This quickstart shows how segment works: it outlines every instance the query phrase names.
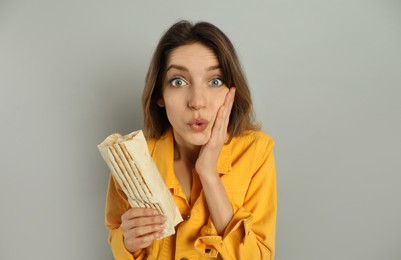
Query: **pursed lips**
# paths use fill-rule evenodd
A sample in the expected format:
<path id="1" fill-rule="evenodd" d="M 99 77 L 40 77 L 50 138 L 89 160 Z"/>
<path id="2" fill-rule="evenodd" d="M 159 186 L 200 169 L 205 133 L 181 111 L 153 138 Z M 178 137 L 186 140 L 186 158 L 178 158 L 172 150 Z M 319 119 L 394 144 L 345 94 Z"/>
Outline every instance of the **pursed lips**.
<path id="1" fill-rule="evenodd" d="M 201 118 L 196 118 L 198 119 L 193 119 L 188 122 L 188 124 L 192 130 L 196 132 L 200 132 L 204 130 L 207 126 L 209 122 L 208 120 Z"/>

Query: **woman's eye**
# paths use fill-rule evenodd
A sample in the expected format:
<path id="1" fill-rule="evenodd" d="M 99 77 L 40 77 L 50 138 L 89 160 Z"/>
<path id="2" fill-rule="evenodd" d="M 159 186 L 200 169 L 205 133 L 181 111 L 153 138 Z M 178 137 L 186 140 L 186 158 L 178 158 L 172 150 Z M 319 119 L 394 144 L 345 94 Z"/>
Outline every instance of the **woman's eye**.
<path id="1" fill-rule="evenodd" d="M 187 82 L 184 80 L 180 78 L 175 78 L 171 80 L 170 83 L 172 86 L 177 87 L 183 86 L 187 85 Z"/>
<path id="2" fill-rule="evenodd" d="M 222 81 L 220 78 L 215 78 L 209 81 L 209 83 L 210 86 L 220 86 L 224 85 L 223 79 Z"/>

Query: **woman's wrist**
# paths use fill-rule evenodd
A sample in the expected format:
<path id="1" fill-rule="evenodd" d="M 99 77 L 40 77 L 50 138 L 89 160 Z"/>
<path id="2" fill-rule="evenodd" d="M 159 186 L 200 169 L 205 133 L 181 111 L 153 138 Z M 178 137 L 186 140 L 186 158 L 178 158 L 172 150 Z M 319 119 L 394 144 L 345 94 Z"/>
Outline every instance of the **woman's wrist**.
<path id="1" fill-rule="evenodd" d="M 199 172 L 197 169 L 197 172 L 201 181 L 203 185 L 208 183 L 212 184 L 219 180 L 219 173 L 218 175 L 217 169 L 201 169 Z"/>

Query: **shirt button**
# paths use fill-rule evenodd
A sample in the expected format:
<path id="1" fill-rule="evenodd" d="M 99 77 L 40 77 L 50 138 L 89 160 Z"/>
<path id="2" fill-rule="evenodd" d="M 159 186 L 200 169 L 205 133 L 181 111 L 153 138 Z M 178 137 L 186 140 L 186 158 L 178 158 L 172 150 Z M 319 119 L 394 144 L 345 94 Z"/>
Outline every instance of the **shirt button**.
<path id="1" fill-rule="evenodd" d="M 190 218 L 190 214 L 187 214 L 183 217 L 187 220 L 191 219 Z"/>
<path id="2" fill-rule="evenodd" d="M 205 253 L 210 253 L 212 251 L 208 248 L 206 248 L 205 251 Z"/>

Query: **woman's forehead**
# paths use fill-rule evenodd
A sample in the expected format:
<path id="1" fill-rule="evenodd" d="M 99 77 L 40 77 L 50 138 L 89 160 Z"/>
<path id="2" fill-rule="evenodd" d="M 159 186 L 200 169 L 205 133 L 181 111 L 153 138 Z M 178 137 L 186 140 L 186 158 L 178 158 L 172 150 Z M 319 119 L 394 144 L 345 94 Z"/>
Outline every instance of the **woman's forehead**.
<path id="1" fill-rule="evenodd" d="M 174 49 L 170 54 L 167 60 L 167 68 L 172 64 L 181 66 L 190 65 L 193 63 L 197 63 L 210 66 L 218 66 L 219 62 L 213 50 L 210 48 L 200 43 L 196 42 L 189 44 L 180 46 Z"/>

